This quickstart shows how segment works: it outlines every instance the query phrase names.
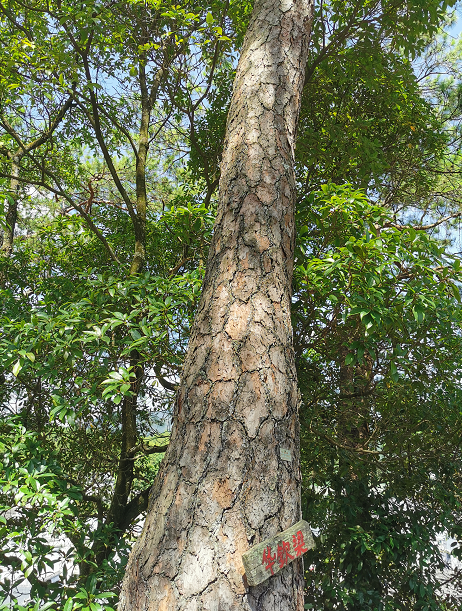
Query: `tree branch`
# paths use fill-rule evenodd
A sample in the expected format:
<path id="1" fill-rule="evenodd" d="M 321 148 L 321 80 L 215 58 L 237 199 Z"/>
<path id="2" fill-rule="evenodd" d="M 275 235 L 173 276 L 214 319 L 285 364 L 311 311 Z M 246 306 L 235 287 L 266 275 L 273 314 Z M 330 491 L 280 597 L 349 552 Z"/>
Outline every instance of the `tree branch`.
<path id="1" fill-rule="evenodd" d="M 165 453 L 168 447 L 168 444 L 163 446 L 148 446 L 142 443 L 141 443 L 127 451 L 127 455 L 134 457 L 137 453 L 141 451 L 145 455 L 149 455 L 157 453 Z"/>
<path id="2" fill-rule="evenodd" d="M 362 448 L 357 448 L 350 446 L 345 445 L 318 431 L 312 431 L 323 438 L 331 444 L 339 448 L 356 453 L 362 454 L 375 455 L 380 455 L 384 452 L 369 450 Z"/>
<path id="3" fill-rule="evenodd" d="M 59 188 L 56 189 L 44 181 L 25 179 L 21 177 L 17 177 L 19 181 L 28 184 L 44 188 L 54 194 L 63 197 L 86 221 L 89 227 L 101 242 L 112 260 L 119 265 L 121 265 L 121 263 L 104 236 L 95 224 L 91 218 L 79 204 L 75 203 L 73 199 L 61 188 L 55 176 L 49 171 L 40 166 L 40 170 L 55 182 Z M 9 178 L 9 175 L 0 172 L 0 178 Z M 31 155 L 31 158 L 37 166 L 38 165 L 36 160 Z"/>
<path id="4" fill-rule="evenodd" d="M 458 212 L 450 215 L 435 222 L 430 224 L 424 225 L 402 225 L 394 223 L 388 223 L 383 226 L 385 228 L 391 227 L 402 231 L 407 228 L 411 228 L 417 231 L 425 231 L 436 227 L 450 220 L 458 218 L 462 216 L 462 212 Z"/>
<path id="5" fill-rule="evenodd" d="M 71 108 L 73 100 L 73 96 L 70 96 L 51 123 L 48 129 L 41 134 L 38 138 L 28 144 L 23 143 L 23 142 L 19 135 L 7 120 L 2 116 L 0 122 L 6 130 L 18 144 L 19 146 L 18 150 L 12 156 L 11 153 L 7 153 L 8 156 L 17 157 L 21 159 L 24 155 L 28 154 L 43 144 L 49 139 L 64 117 L 67 111 Z"/>
<path id="6" fill-rule="evenodd" d="M 127 530 L 132 522 L 142 513 L 147 510 L 149 502 L 149 494 L 152 486 L 146 489 L 141 492 L 128 503 L 125 509 L 122 521 L 120 527 L 123 532 Z"/>
<path id="7" fill-rule="evenodd" d="M 93 128 L 94 132 L 107 166 L 114 182 L 126 205 L 132 219 L 136 222 L 136 213 L 129 196 L 124 187 L 116 170 L 103 136 L 100 119 L 100 108 L 93 87 L 94 84 L 91 79 L 91 73 L 88 61 L 89 46 L 84 50 L 81 48 L 65 23 L 62 24 L 76 53 L 81 57 L 87 83 L 89 87 L 90 102 L 92 109 L 92 115 L 86 113 Z M 78 101 L 74 95 L 76 103 Z"/>
<path id="8" fill-rule="evenodd" d="M 178 387 L 177 385 L 172 383 L 167 380 L 162 376 L 160 366 L 156 365 L 154 367 L 154 371 L 159 382 L 164 388 L 171 391 L 176 392 Z"/>

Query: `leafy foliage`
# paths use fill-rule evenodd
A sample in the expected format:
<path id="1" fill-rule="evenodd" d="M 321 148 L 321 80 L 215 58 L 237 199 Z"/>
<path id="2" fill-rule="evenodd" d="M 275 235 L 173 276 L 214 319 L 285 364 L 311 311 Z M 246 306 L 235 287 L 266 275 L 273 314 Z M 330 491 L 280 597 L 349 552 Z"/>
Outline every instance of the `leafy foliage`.
<path id="1" fill-rule="evenodd" d="M 171 394 L 154 385 L 158 375 L 175 377 L 181 364 L 189 327 L 200 290 L 203 268 L 194 264 L 181 274 L 172 275 L 170 265 L 181 256 L 182 244 L 187 242 L 197 255 L 207 239 L 213 217 L 205 208 L 190 203 L 187 207 L 178 204 L 159 219 L 150 221 L 149 233 L 158 236 L 152 262 L 158 261 L 157 274 L 150 271 L 134 277 L 115 277 L 114 270 L 100 273 L 88 263 L 104 268 L 104 251 L 92 233 L 78 218 L 62 219 L 39 228 L 33 242 L 25 242 L 8 264 L 9 288 L 3 291 L 0 350 L 5 464 L 2 508 L 9 545 L 1 565 L 15 576 L 12 582 L 3 581 L 5 593 L 12 596 L 26 577 L 31 584 L 31 597 L 46 601 L 53 600 L 64 609 L 108 608 L 121 580 L 133 529 L 144 506 L 130 505 L 125 539 L 105 520 L 111 501 L 121 445 L 120 421 L 124 398 L 138 394 L 138 447 L 133 449 L 134 479 L 131 489 L 131 501 L 143 495 L 156 473 L 161 455 L 151 449 L 164 448 L 169 436 L 161 431 L 169 410 Z M 139 388 L 129 356 L 136 349 L 139 363 L 149 364 Z M 95 554 L 101 543 L 109 550 L 101 565 L 96 562 Z M 56 538 L 67 541 L 63 551 L 55 552 Z M 12 424 L 8 412 L 18 414 Z M 49 585 L 50 572 L 55 580 Z"/>
<path id="2" fill-rule="evenodd" d="M 369 202 L 364 193 L 345 186 L 328 185 L 312 195 L 298 214 L 306 222 L 299 244 L 294 313 L 299 379 L 304 402 L 302 443 L 305 478 L 304 514 L 319 531 L 318 550 L 310 552 L 307 597 L 309 608 L 389 610 L 407 608 L 458 609 L 459 596 L 442 588 L 445 567 L 436 541 L 443 531 L 460 541 L 459 446 L 456 435 L 461 425 L 460 399 L 461 333 L 459 278 L 460 260 L 448 255 L 439 241 L 409 226 L 397 226 L 388 210 Z"/>

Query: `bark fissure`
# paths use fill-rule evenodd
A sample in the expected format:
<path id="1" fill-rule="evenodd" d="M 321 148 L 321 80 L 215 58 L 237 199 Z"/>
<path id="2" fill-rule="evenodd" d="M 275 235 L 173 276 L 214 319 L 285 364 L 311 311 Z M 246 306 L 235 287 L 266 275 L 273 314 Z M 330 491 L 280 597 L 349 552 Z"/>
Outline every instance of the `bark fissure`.
<path id="1" fill-rule="evenodd" d="M 247 586 L 241 554 L 257 543 L 296 523 L 300 518 L 300 492 L 298 394 L 290 315 L 294 238 L 295 177 L 293 169 L 295 134 L 306 62 L 312 7 L 310 0 L 257 0 L 240 58 L 227 124 L 219 191 L 219 205 L 204 284 L 177 395 L 170 444 L 153 487 L 145 527 L 131 555 L 121 597 L 120 611 L 232 611 L 300 611 L 303 607 L 303 566 L 299 559 L 260 586 Z M 289 466 L 280 456 L 281 447 L 291 452 L 292 462 Z"/>

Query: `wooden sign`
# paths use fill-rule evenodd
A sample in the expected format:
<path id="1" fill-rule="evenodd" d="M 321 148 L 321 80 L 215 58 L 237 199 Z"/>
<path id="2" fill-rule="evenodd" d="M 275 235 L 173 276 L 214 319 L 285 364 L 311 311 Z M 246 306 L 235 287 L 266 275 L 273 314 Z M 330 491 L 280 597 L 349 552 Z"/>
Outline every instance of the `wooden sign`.
<path id="1" fill-rule="evenodd" d="M 309 526 L 306 521 L 302 520 L 293 526 L 271 538 L 267 539 L 253 547 L 242 555 L 247 581 L 250 586 L 258 585 L 279 572 L 287 565 L 296 559 L 300 557 L 307 551 L 315 547 L 315 543 Z"/>

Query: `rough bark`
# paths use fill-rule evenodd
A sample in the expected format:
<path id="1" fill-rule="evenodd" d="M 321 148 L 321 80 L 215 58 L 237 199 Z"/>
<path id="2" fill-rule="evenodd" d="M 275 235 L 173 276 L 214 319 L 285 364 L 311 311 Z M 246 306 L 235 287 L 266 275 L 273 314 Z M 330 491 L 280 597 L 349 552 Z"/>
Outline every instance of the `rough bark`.
<path id="1" fill-rule="evenodd" d="M 152 490 L 148 514 L 142 534 L 131 555 L 124 582 L 119 611 L 267 611 L 301 611 L 303 607 L 303 565 L 299 559 L 263 584 L 251 588 L 246 583 L 241 555 L 251 547 L 300 520 L 300 492 L 298 396 L 290 314 L 292 268 L 293 264 L 295 182 L 293 168 L 295 132 L 303 83 L 312 10 L 311 0 L 257 0 L 240 58 L 228 120 L 221 174 L 219 207 L 201 300 L 193 329 L 177 397 L 171 441 Z M 280 449 L 290 449 L 293 463 L 281 460 Z"/>

